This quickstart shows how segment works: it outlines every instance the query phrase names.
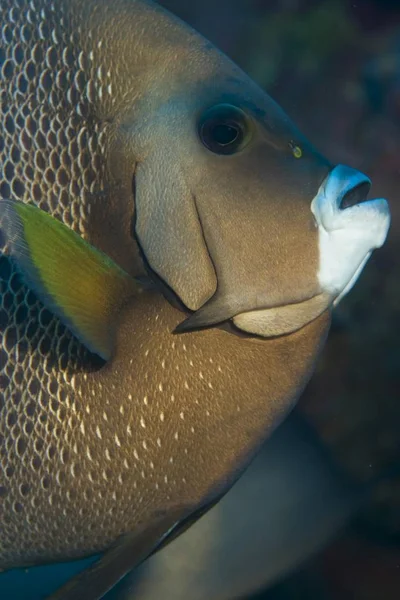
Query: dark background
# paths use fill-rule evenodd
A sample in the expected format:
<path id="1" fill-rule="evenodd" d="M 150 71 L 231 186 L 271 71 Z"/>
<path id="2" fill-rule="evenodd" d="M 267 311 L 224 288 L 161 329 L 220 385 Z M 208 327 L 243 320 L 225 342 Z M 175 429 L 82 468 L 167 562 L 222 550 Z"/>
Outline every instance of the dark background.
<path id="1" fill-rule="evenodd" d="M 191 24 L 231 57 L 276 99 L 312 142 L 334 162 L 346 163 L 367 173 L 373 179 L 372 196 L 389 198 L 392 214 L 392 225 L 387 244 L 373 256 L 355 288 L 337 309 L 332 331 L 317 372 L 297 410 L 305 415 L 340 467 L 356 482 L 369 482 L 373 486 L 372 499 L 338 538 L 300 570 L 262 597 L 282 599 L 365 600 L 398 600 L 400 596 L 400 195 L 400 2 L 394 0 L 160 0 L 162 4 Z"/>

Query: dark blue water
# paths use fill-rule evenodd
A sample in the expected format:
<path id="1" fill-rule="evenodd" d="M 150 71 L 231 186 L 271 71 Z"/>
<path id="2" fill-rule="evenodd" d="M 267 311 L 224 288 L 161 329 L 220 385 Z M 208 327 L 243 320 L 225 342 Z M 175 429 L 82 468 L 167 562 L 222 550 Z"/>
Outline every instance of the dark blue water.
<path id="1" fill-rule="evenodd" d="M 3 600 L 42 600 L 56 589 L 81 570 L 93 562 L 93 558 L 69 563 L 65 563 L 27 569 L 20 569 L 9 571 L 0 575 L 0 598 Z"/>

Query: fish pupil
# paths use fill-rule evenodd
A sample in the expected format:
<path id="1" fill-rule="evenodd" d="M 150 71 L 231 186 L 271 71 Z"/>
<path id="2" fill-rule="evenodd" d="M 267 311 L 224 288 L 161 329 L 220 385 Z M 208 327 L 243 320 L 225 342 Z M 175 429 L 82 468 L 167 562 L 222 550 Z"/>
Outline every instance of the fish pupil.
<path id="1" fill-rule="evenodd" d="M 204 115 L 200 122 L 199 133 L 200 138 L 204 146 L 213 153 L 226 155 L 233 154 L 240 151 L 243 147 L 247 136 L 248 128 L 246 116 L 239 108 L 229 105 L 219 105 L 208 110 Z"/>
<path id="2" fill-rule="evenodd" d="M 236 126 L 225 124 L 216 124 L 213 129 L 212 132 L 215 141 L 222 146 L 224 146 L 235 142 L 239 136 L 239 131 Z"/>

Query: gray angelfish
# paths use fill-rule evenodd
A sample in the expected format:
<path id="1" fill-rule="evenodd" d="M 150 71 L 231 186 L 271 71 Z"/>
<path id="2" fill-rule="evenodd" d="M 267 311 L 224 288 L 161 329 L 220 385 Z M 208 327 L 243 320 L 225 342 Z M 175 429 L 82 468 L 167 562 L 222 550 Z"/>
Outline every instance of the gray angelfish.
<path id="1" fill-rule="evenodd" d="M 1 5 L 0 63 L 2 81 L 0 111 L 0 273 L 1 277 L 0 364 L 0 568 L 8 568 L 83 557 L 110 549 L 96 568 L 54 597 L 99 599 L 118 579 L 213 504 L 226 492 L 294 403 L 310 376 L 328 330 L 331 309 L 353 285 L 374 248 L 383 244 L 390 222 L 386 200 L 365 201 L 370 183 L 366 176 L 348 167 L 332 165 L 307 142 L 279 107 L 232 63 L 195 32 L 153 4 L 136 0 L 30 0 L 4 0 Z M 141 285 L 149 276 L 153 285 Z"/>

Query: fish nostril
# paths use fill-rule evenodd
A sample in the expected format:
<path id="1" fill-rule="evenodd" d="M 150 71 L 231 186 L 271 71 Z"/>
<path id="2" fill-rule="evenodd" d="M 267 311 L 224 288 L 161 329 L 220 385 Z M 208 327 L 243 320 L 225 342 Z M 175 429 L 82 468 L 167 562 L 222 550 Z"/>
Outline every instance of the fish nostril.
<path id="1" fill-rule="evenodd" d="M 348 191 L 343 197 L 340 203 L 340 209 L 345 209 L 349 208 L 366 201 L 367 200 L 371 185 L 367 180 Z"/>

